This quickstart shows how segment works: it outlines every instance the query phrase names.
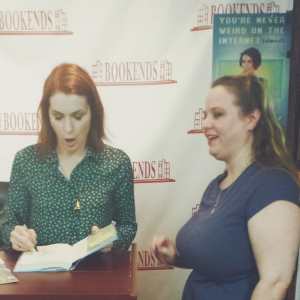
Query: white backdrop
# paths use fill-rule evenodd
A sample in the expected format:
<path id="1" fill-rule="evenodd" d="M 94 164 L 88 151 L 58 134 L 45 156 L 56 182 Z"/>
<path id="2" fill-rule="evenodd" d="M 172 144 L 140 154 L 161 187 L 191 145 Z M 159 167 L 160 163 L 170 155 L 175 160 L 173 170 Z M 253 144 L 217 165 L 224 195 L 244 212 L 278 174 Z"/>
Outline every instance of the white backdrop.
<path id="1" fill-rule="evenodd" d="M 107 143 L 124 150 L 130 157 L 133 163 L 138 230 L 135 241 L 138 245 L 139 255 L 138 289 L 139 299 L 148 300 L 180 299 L 185 281 L 190 271 L 166 268 L 149 255 L 149 244 L 153 234 L 162 234 L 174 238 L 181 227 L 191 216 L 198 203 L 207 184 L 224 169 L 224 165 L 209 156 L 207 143 L 201 131 L 201 123 L 194 124 L 195 113 L 204 106 L 205 96 L 211 83 L 212 71 L 212 16 L 214 12 L 225 13 L 251 13 L 284 12 L 292 9 L 293 0 L 280 1 L 260 0 L 255 1 L 213 0 L 125 0 L 54 0 L 50 1 L 32 0 L 0 0 L 0 157 L 0 181 L 9 181 L 14 154 L 23 147 L 36 143 L 38 127 L 36 111 L 42 94 L 43 83 L 53 68 L 63 62 L 76 63 L 88 71 L 95 81 L 106 111 L 106 126 L 109 139 Z"/>

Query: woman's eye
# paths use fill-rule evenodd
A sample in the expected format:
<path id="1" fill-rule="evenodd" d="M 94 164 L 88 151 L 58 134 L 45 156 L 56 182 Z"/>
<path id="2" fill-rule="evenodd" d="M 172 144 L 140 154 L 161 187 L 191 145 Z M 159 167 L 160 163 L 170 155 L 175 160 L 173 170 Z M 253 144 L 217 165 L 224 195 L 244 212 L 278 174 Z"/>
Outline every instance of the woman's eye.
<path id="1" fill-rule="evenodd" d="M 55 118 L 55 120 L 61 120 L 63 118 L 59 116 L 54 116 Z"/>
<path id="2" fill-rule="evenodd" d="M 214 117 L 217 118 L 223 116 L 223 113 L 219 113 L 221 112 L 217 113 L 214 113 Z"/>
<path id="3" fill-rule="evenodd" d="M 75 116 L 73 117 L 77 120 L 81 120 L 82 118 L 82 116 Z"/>

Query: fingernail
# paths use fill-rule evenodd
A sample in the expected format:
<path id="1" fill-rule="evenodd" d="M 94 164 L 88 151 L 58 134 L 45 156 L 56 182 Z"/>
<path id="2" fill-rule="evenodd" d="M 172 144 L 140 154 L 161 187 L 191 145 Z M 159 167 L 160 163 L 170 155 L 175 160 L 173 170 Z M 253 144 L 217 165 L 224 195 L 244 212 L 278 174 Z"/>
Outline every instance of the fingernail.
<path id="1" fill-rule="evenodd" d="M 93 234 L 97 234 L 98 232 L 98 230 L 94 230 L 93 233 Z"/>

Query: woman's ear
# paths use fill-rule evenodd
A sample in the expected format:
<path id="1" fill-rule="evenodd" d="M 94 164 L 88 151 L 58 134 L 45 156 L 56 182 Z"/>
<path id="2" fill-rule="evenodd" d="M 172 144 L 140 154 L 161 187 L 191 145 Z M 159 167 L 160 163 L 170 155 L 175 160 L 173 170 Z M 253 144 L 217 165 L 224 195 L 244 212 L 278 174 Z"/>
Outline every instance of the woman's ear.
<path id="1" fill-rule="evenodd" d="M 248 126 L 247 124 L 248 130 L 249 132 L 253 131 L 257 124 L 260 119 L 261 115 L 260 111 L 257 109 L 254 110 L 254 111 L 247 115 L 248 121 Z"/>

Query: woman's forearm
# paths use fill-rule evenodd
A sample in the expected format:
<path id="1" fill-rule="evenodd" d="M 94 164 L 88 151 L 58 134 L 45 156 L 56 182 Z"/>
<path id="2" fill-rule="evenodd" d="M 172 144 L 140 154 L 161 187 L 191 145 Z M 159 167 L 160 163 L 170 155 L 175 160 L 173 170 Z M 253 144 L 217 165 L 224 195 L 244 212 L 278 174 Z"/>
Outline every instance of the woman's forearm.
<path id="1" fill-rule="evenodd" d="M 254 290 L 252 295 L 251 300 L 282 300 L 286 294 L 286 292 L 289 286 L 289 284 L 285 283 L 282 281 L 273 282 L 269 282 L 266 280 L 260 280 L 256 286 Z"/>

